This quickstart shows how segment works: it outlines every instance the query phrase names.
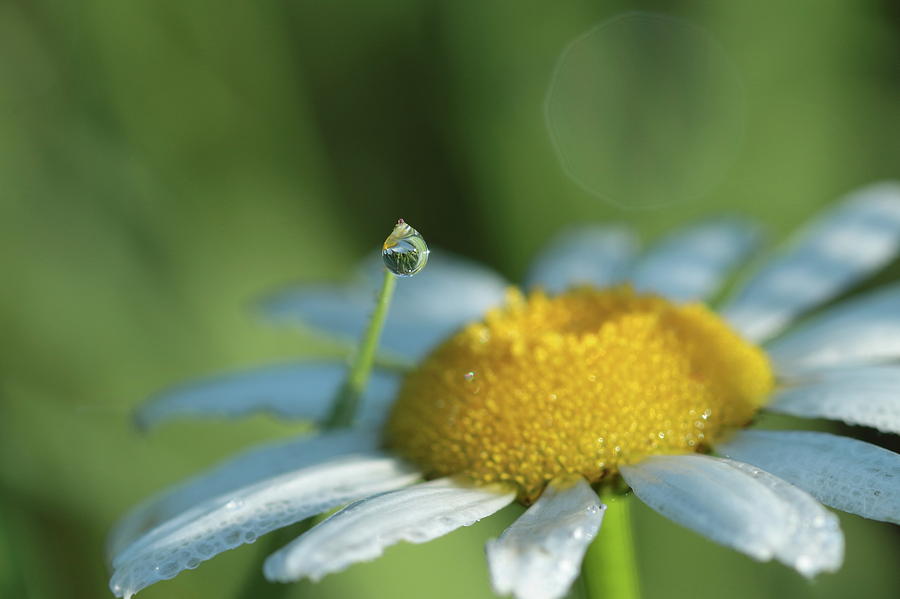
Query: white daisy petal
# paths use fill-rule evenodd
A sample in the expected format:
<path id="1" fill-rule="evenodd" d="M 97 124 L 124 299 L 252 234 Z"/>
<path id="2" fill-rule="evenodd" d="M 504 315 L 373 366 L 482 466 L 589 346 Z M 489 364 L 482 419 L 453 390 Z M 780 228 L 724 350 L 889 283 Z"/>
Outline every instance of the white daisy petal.
<path id="1" fill-rule="evenodd" d="M 695 454 L 687 455 L 650 457 L 634 465 L 620 468 L 623 476 L 639 498 L 661 514 L 721 544 L 738 550 L 760 561 L 775 558 L 809 577 L 823 571 L 835 571 L 843 560 L 843 537 L 836 518 L 805 492 L 768 473 L 739 462 Z"/>
<path id="2" fill-rule="evenodd" d="M 771 337 L 801 313 L 834 297 L 867 275 L 882 267 L 895 255 L 900 247 L 900 183 L 883 183 L 867 187 L 854 193 L 797 237 L 785 254 L 776 258 L 748 281 L 734 298 L 721 310 L 724 316 L 749 339 L 758 341 Z"/>
<path id="3" fill-rule="evenodd" d="M 786 385 L 775 393 L 770 403 L 765 406 L 767 410 L 808 418 L 822 418 L 842 421 L 850 424 L 868 426 L 884 432 L 900 433 L 900 366 L 873 366 L 829 370 L 818 373 L 810 373 L 804 378 L 789 380 Z"/>
<path id="4" fill-rule="evenodd" d="M 552 481 L 538 500 L 497 539 L 489 541 L 486 548 L 493 588 L 500 595 L 512 594 L 518 599 L 556 599 L 564 596 L 579 573 L 584 554 L 600 527 L 606 506 L 601 504 L 596 493 L 582 477 L 573 480 L 564 478 Z"/>
<path id="5" fill-rule="evenodd" d="M 900 455 L 865 442 L 821 432 L 748 430 L 739 433 L 728 442 L 717 446 L 716 450 L 722 454 L 760 467 L 805 490 L 826 505 L 870 519 L 900 523 Z"/>
<path id="6" fill-rule="evenodd" d="M 472 487 L 447 479 L 439 479 L 411 487 L 365 499 L 344 508 L 268 558 L 264 565 L 264 573 L 269 580 L 287 582 L 307 577 L 315 581 L 328 574 L 340 571 L 355 563 L 373 560 L 382 554 L 385 548 L 400 541 L 423 543 L 446 534 L 462 526 L 468 526 L 506 506 L 514 500 L 516 493 L 504 487 Z"/>
<path id="7" fill-rule="evenodd" d="M 633 234 L 628 228 L 613 226 L 597 226 L 568 230 L 559 235 L 537 256 L 527 279 L 527 287 L 539 286 L 549 293 L 559 293 L 577 284 L 587 284 L 602 287 L 616 283 L 626 276 L 639 246 Z"/>
<path id="8" fill-rule="evenodd" d="M 680 231 L 662 241 L 639 260 L 630 278 L 638 291 L 654 292 L 679 302 L 704 300 L 717 291 L 731 270 L 739 264 L 757 244 L 759 235 L 756 227 L 744 221 L 729 219 L 721 219 L 703 223 Z"/>
<path id="9" fill-rule="evenodd" d="M 900 285 L 893 285 L 848 300 L 814 317 L 797 329 L 768 344 L 766 349 L 780 373 L 787 374 L 818 368 L 870 363 L 900 358 Z"/>
<path id="10" fill-rule="evenodd" d="M 381 339 L 381 346 L 408 358 L 417 359 L 461 325 L 481 317 L 486 310 L 503 302 L 507 285 L 504 279 L 489 269 L 442 251 L 432 251 L 426 268 L 414 277 L 404 279 L 397 286 Z M 379 254 L 375 264 L 372 259 L 364 262 L 358 282 L 345 287 L 325 286 L 303 286 L 278 294 L 263 305 L 264 312 L 276 321 L 296 322 L 355 341 L 362 335 L 374 307 L 374 296 L 380 287 L 383 267 Z"/>
<path id="11" fill-rule="evenodd" d="M 108 545 L 110 555 L 118 554 L 146 531 L 203 502 L 264 480 L 338 457 L 374 451 L 379 445 L 380 435 L 377 431 L 368 429 L 349 429 L 259 446 L 236 456 L 200 474 L 149 498 L 130 511 L 116 526 L 110 534 Z"/>
<path id="12" fill-rule="evenodd" d="M 795 569 L 803 575 L 810 578 L 822 572 L 836 572 L 842 564 L 844 555 L 844 538 L 837 517 L 806 492 L 774 475 L 749 464 L 738 461 L 729 461 L 730 465 L 750 475 L 784 501 L 788 512 L 785 516 L 785 538 L 776 550 L 775 557 L 783 563 Z"/>
<path id="13" fill-rule="evenodd" d="M 419 476 L 407 465 L 393 458 L 377 453 L 340 458 L 273 478 L 206 501 L 152 530 L 129 546 L 113 560 L 113 575 L 109 585 L 115 595 L 128 597 L 155 582 L 170 578 L 224 551 L 252 541 L 261 535 L 354 500 L 411 483 Z"/>
<path id="14" fill-rule="evenodd" d="M 295 363 L 248 370 L 199 380 L 165 392 L 143 404 L 136 413 L 137 422 L 143 428 L 150 428 L 170 419 L 208 417 L 235 418 L 265 411 L 286 419 L 321 420 L 327 416 L 331 402 L 347 374 L 347 365 L 338 363 Z M 398 387 L 399 375 L 375 369 L 363 394 L 359 419 L 364 422 L 378 422 L 384 414 Z"/>

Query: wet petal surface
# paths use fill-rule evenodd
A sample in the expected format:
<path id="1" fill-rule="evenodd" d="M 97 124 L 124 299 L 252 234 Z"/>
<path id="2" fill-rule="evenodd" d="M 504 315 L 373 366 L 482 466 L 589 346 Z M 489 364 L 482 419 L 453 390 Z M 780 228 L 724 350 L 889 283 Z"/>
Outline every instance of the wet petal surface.
<path id="1" fill-rule="evenodd" d="M 238 418 L 260 413 L 269 413 L 285 419 L 322 420 L 328 415 L 330 404 L 347 374 L 347 365 L 339 363 L 311 362 L 272 366 L 231 373 L 199 380 L 164 392 L 140 406 L 135 417 L 142 428 L 149 428 L 172 419 L 185 418 Z M 400 375 L 384 371 L 374 370 L 361 400 L 360 422 L 377 422 L 383 417 L 398 388 Z"/>
<path id="2" fill-rule="evenodd" d="M 600 528 L 605 508 L 592 488 L 583 478 L 560 478 L 549 483 L 542 496 L 497 539 L 488 542 L 486 549 L 493 588 L 498 595 L 511 594 L 518 599 L 557 599 L 565 595 L 578 575 L 585 552 Z"/>
<path id="3" fill-rule="evenodd" d="M 595 226 L 568 230 L 555 237 L 536 257 L 527 278 L 527 287 L 540 287 L 552 294 L 564 291 L 574 286 L 587 284 L 600 288 L 609 286 L 621 281 L 627 274 L 637 252 L 638 243 L 629 228 L 613 226 Z"/>
<path id="4" fill-rule="evenodd" d="M 742 286 L 734 298 L 723 307 L 722 313 L 736 328 L 751 340 L 758 341 L 769 338 L 785 327 L 796 316 L 834 297 L 866 276 L 886 265 L 897 253 L 900 243 L 900 184 L 891 182 L 872 185 L 852 193 L 835 207 L 797 235 L 782 254 L 774 258 Z"/>
<path id="5" fill-rule="evenodd" d="M 775 393 L 771 402 L 765 406 L 767 410 L 808 418 L 822 418 L 842 421 L 849 424 L 873 427 L 883 432 L 900 433 L 900 366 L 873 366 L 855 368 L 833 369 L 787 381 L 787 386 Z"/>
<path id="6" fill-rule="evenodd" d="M 827 433 L 804 431 L 779 431 L 747 430 L 739 433 L 729 442 L 715 447 L 719 453 L 763 468 L 805 490 L 826 505 L 870 519 L 900 523 L 900 455 L 868 443 Z"/>
<path id="7" fill-rule="evenodd" d="M 868 364 L 900 358 L 900 285 L 894 285 L 847 300 L 815 316 L 796 330 L 792 331 L 768 344 L 767 349 L 778 371 L 787 374 L 828 367 Z"/>
<path id="8" fill-rule="evenodd" d="M 671 300 L 681 302 L 706 300 L 719 289 L 732 270 L 737 267 L 757 245 L 759 236 L 756 227 L 745 221 L 719 219 L 684 229 L 663 240 L 638 261 L 630 278 L 637 291 L 658 293 Z"/>
<path id="9" fill-rule="evenodd" d="M 340 571 L 355 563 L 373 560 L 382 554 L 386 548 L 400 541 L 422 543 L 437 538 L 463 526 L 468 526 L 508 505 L 515 497 L 514 491 L 501 487 L 477 487 L 460 484 L 450 479 L 439 479 L 365 499 L 344 508 L 268 558 L 263 568 L 268 580 L 287 582 L 306 577 L 316 581 L 328 574 Z"/>
<path id="10" fill-rule="evenodd" d="M 126 598 L 155 582 L 173 577 L 183 570 L 192 568 L 222 552 L 253 541 L 259 536 L 354 500 L 412 483 L 419 474 L 406 464 L 385 455 L 372 453 L 339 458 L 272 478 L 206 501 L 153 529 L 130 545 L 113 559 L 113 575 L 109 586 L 116 596 Z"/>
<path id="11" fill-rule="evenodd" d="M 765 471 L 743 463 L 701 455 L 655 456 L 621 469 L 623 476 L 638 497 L 659 513 L 723 545 L 733 548 L 761 561 L 777 559 L 808 577 L 823 571 L 834 571 L 841 565 L 843 557 L 843 537 L 835 516 L 826 510 L 808 494 Z"/>
<path id="12" fill-rule="evenodd" d="M 235 456 L 218 465 L 149 498 L 130 511 L 116 526 L 110 535 L 108 545 L 110 555 L 117 555 L 143 533 L 203 502 L 264 480 L 338 457 L 356 454 L 366 454 L 377 449 L 379 442 L 379 433 L 372 429 L 352 429 L 343 431 L 336 431 L 258 446 Z"/>

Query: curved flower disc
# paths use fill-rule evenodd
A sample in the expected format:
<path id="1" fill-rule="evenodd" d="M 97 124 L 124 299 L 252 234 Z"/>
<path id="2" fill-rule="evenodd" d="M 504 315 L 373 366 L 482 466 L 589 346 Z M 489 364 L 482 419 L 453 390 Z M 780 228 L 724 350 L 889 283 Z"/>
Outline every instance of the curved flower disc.
<path id="1" fill-rule="evenodd" d="M 764 352 L 740 338 L 721 319 L 700 304 L 675 305 L 658 296 L 637 294 L 627 286 L 600 291 L 585 286 L 551 298 L 538 291 L 526 298 L 513 290 L 505 307 L 489 312 L 484 322 L 470 325 L 444 343 L 408 376 L 386 427 L 389 447 L 420 465 L 429 476 L 464 474 L 482 482 L 511 481 L 518 485 L 520 499 L 527 503 L 537 498 L 549 481 L 564 474 L 580 474 L 593 483 L 617 472 L 619 467 L 653 454 L 686 453 L 707 447 L 725 430 L 747 424 L 772 389 L 774 377 Z"/>
<path id="2" fill-rule="evenodd" d="M 900 433 L 900 285 L 891 286 L 826 309 L 795 330 L 781 333 L 791 320 L 839 294 L 886 264 L 900 248 L 900 185 L 886 182 L 851 194 L 742 285 L 718 316 L 696 302 L 710 297 L 754 246 L 754 227 L 738 221 L 712 220 L 675 233 L 639 258 L 634 234 L 618 226 L 589 227 L 561 236 L 537 260 L 527 284 L 559 295 L 508 293 L 507 305 L 484 312 L 502 303 L 505 281 L 487 269 L 438 252 L 422 274 L 400 285 L 383 344 L 419 364 L 407 376 L 382 431 L 356 429 L 254 449 L 137 507 L 113 534 L 113 593 L 123 597 L 277 527 L 354 501 L 267 559 L 265 573 L 270 580 L 316 579 L 378 555 L 398 541 L 425 542 L 491 514 L 517 497 L 532 506 L 487 549 L 493 589 L 523 599 L 560 599 L 567 593 L 592 537 L 616 534 L 617 510 L 606 511 L 590 484 L 620 474 L 639 499 L 671 520 L 759 560 L 777 559 L 808 577 L 840 567 L 845 543 L 837 520 L 822 504 L 880 521 L 900 522 L 900 454 L 860 441 L 817 432 L 741 431 L 761 408 L 811 418 L 828 418 Z M 148 425 L 178 415 L 238 416 L 262 410 L 293 418 L 321 418 L 346 366 L 303 364 L 219 379 L 169 392 L 141 413 Z M 361 333 L 370 305 L 370 284 L 305 288 L 280 296 L 267 307 L 273 316 L 294 318 L 334 334 Z M 401 247 L 390 239 L 388 264 L 410 272 L 428 256 L 426 246 Z M 378 407 L 394 392 L 390 375 L 373 388 L 362 420 L 384 422 Z M 377 451 L 379 441 L 416 465 Z M 439 480 L 413 484 L 422 474 Z M 384 271 L 367 260 L 366 272 Z M 630 280 L 634 287 L 609 287 Z M 722 456 L 696 455 L 710 449 Z"/>

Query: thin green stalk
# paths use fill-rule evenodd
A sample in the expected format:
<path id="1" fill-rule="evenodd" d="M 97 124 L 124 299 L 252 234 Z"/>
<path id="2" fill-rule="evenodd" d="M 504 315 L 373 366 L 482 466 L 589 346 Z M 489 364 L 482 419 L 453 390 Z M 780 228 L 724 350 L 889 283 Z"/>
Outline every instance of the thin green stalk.
<path id="1" fill-rule="evenodd" d="M 262 548 L 258 550 L 258 558 L 249 575 L 235 595 L 239 599 L 283 599 L 296 591 L 296 585 L 273 583 L 264 583 L 261 574 L 264 562 L 267 557 L 313 527 L 315 523 L 315 516 L 304 520 L 292 527 L 274 531 L 265 536 L 261 542 Z"/>
<path id="2" fill-rule="evenodd" d="M 383 285 L 373 314 L 347 377 L 333 401 L 331 414 L 322 424 L 322 429 L 331 429 L 347 427 L 353 424 L 361 395 L 365 388 L 372 370 L 378 343 L 389 308 L 396 283 L 396 277 L 385 268 Z M 258 579 L 250 579 L 238 593 L 237 597 L 245 599 L 280 599 L 296 590 L 295 585 L 279 584 L 258 585 Z M 271 533 L 267 539 L 267 548 L 260 554 L 264 556 L 279 548 L 286 543 L 285 534 Z M 294 537 L 306 531 L 313 526 L 315 517 L 304 520 L 290 534 Z M 252 572 L 257 572 L 262 568 L 256 567 Z"/>
<path id="3" fill-rule="evenodd" d="M 584 576 L 580 574 L 575 580 L 565 598 L 566 599 L 589 599 L 589 597 L 585 583 Z"/>
<path id="4" fill-rule="evenodd" d="M 600 532 L 585 557 L 582 567 L 582 574 L 589 599 L 640 599 L 639 581 L 631 526 L 630 509 L 633 495 L 620 495 L 611 492 L 602 494 L 602 500 L 607 506 Z"/>
<path id="5" fill-rule="evenodd" d="M 396 277 L 385 268 L 383 283 L 374 312 L 362 340 L 360 347 L 348 376 L 333 403 L 331 413 L 323 424 L 323 428 L 330 429 L 350 426 L 353 422 L 361 395 L 364 390 L 371 372 L 382 329 L 387 316 L 391 300 L 396 284 Z"/>

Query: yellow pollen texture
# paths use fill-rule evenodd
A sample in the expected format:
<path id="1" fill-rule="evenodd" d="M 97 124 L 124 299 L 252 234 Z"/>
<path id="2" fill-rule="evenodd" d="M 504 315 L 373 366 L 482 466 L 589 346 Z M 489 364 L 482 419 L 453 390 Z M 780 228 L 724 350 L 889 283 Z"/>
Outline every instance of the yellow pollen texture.
<path id="1" fill-rule="evenodd" d="M 386 426 L 386 444 L 423 468 L 427 476 L 464 475 L 480 482 L 508 481 L 517 484 L 520 500 L 527 503 L 537 498 L 548 481 L 563 473 L 581 474 L 594 483 L 616 473 L 619 466 L 652 454 L 669 454 L 702 451 L 725 431 L 748 424 L 773 387 L 773 377 L 766 354 L 734 333 L 718 316 L 700 304 L 675 305 L 658 296 L 637 294 L 628 286 L 602 290 L 581 287 L 552 298 L 538 291 L 527 297 L 512 289 L 505 306 L 489 312 L 483 322 L 471 324 L 444 342 L 407 377 Z"/>

